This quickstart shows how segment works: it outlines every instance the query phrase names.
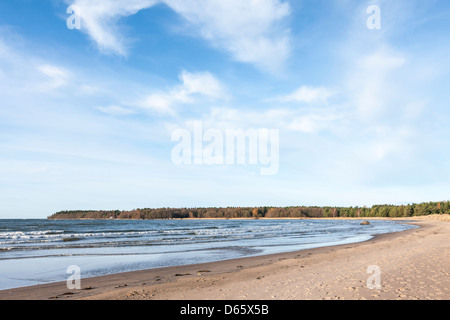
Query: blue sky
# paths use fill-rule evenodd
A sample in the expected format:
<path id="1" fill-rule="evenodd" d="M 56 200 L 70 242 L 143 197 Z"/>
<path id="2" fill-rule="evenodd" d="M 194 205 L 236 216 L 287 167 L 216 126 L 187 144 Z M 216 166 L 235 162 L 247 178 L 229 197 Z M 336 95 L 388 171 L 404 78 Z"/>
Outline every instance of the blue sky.
<path id="1" fill-rule="evenodd" d="M 0 2 L 0 218 L 43 218 L 57 211 L 77 209 L 130 209 L 146 207 L 265 206 L 312 205 L 358 206 L 389 203 L 396 204 L 429 201 L 449 200 L 450 182 L 450 92 L 450 3 L 445 0 L 358 1 L 354 0 L 262 0 L 258 1 L 222 0 L 135 0 L 128 1 L 45 0 L 16 0 Z M 175 165 L 170 156 L 175 144 L 170 138 L 175 129 L 190 129 L 194 121 L 201 121 L 206 129 L 279 129 L 279 169 L 276 175 L 263 176 L 255 165 Z M 369 5 L 380 7 L 381 29 L 370 30 L 367 26 Z M 80 10 L 81 29 L 69 29 L 67 8 L 73 4 Z"/>

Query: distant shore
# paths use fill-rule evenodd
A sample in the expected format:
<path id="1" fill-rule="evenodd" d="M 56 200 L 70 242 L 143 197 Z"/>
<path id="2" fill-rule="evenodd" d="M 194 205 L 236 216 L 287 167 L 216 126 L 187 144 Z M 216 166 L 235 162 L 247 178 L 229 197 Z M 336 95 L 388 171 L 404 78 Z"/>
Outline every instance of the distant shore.
<path id="1" fill-rule="evenodd" d="M 188 220 L 196 221 L 209 220 L 243 220 L 247 221 L 252 220 L 357 220 L 361 221 L 382 220 L 387 220 L 400 221 L 409 220 L 413 221 L 418 219 L 425 218 L 424 216 L 420 217 L 362 217 L 311 217 L 313 218 L 305 217 L 284 217 L 276 218 L 266 217 L 254 218 L 248 217 L 226 218 L 221 217 L 217 218 L 178 218 L 156 219 L 147 219 L 150 220 L 158 221 L 171 220 Z M 88 218 L 60 219 L 54 220 L 113 220 L 128 221 L 126 220 L 134 221 L 147 220 L 145 219 L 113 219 L 115 218 L 108 219 Z M 440 214 L 435 216 L 441 216 Z"/>
<path id="2" fill-rule="evenodd" d="M 224 299 L 237 300 L 261 300 L 356 299 L 450 299 L 450 241 L 450 217 L 446 215 L 434 215 L 423 217 L 413 217 L 399 220 L 410 221 L 422 228 L 395 233 L 379 235 L 373 239 L 365 242 L 305 250 L 294 252 L 229 260 L 217 262 L 130 272 L 92 278 L 82 279 L 82 290 L 69 290 L 63 282 L 0 291 L 0 299 L 22 300 L 27 299 L 88 299 L 103 300 L 116 299 L 123 300 L 132 299 L 143 300 L 147 299 L 160 300 L 220 300 Z M 379 267 L 382 287 L 373 289 L 368 288 L 367 284 L 371 274 L 367 273 L 370 266 Z"/>
<path id="3" fill-rule="evenodd" d="M 429 202 L 417 204 L 397 205 L 376 205 L 369 207 L 334 207 L 326 206 L 322 207 L 314 206 L 299 206 L 277 207 L 266 206 L 260 207 L 230 207 L 190 208 L 145 208 L 129 210 L 77 210 L 61 211 L 53 214 L 47 219 L 104 219 L 147 220 L 174 219 L 190 219 L 194 218 L 211 219 L 223 218 L 227 219 L 246 218 L 244 219 L 271 218 L 277 219 L 284 218 L 377 218 L 406 218 L 416 216 L 426 216 L 436 214 L 450 214 L 450 201 L 441 201 L 439 202 Z"/>
<path id="4" fill-rule="evenodd" d="M 379 217 L 259 217 L 255 218 L 251 217 L 235 217 L 231 218 L 221 217 L 214 217 L 210 218 L 170 218 L 150 219 L 147 220 L 199 220 L 197 221 L 206 220 L 413 220 L 417 217 Z M 144 220 L 146 219 L 140 219 L 126 218 L 128 219 L 114 218 L 76 218 L 71 219 L 69 218 L 65 219 L 61 218 L 54 219 L 56 220 L 131 220 L 135 221 Z"/>

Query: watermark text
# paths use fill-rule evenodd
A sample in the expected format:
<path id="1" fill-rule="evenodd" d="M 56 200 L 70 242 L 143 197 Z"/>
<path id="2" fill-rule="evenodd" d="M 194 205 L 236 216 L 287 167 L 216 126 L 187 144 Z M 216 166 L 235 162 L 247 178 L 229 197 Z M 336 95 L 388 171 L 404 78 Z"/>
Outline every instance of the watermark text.
<path id="1" fill-rule="evenodd" d="M 210 129 L 204 130 L 202 121 L 194 121 L 193 132 L 186 129 L 177 129 L 173 131 L 171 137 L 172 141 L 179 143 L 172 149 L 171 158 L 173 163 L 177 165 L 259 165 L 261 175 L 277 175 L 279 168 L 279 130 L 259 129 L 228 129 L 224 130 L 214 129 Z"/>

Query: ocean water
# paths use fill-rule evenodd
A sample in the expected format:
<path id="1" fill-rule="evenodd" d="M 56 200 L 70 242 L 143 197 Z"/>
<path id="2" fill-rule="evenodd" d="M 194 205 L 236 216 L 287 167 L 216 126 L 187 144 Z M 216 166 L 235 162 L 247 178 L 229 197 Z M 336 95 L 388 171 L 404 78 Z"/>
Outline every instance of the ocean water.
<path id="1" fill-rule="evenodd" d="M 162 267 L 191 264 L 290 251 L 365 241 L 378 234 L 407 230 L 416 227 L 399 221 L 371 220 L 370 226 L 361 226 L 359 220 L 164 220 L 0 220 L 0 290 L 58 281 L 66 281 L 71 274 L 67 272 L 68 266 L 74 265 L 79 266 L 82 278 L 123 272 Z"/>

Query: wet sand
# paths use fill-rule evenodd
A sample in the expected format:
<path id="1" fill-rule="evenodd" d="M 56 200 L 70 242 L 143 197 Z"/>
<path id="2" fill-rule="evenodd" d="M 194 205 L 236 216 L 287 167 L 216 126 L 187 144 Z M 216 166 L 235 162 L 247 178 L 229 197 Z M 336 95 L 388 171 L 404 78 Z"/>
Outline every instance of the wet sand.
<path id="1" fill-rule="evenodd" d="M 138 271 L 85 279 L 81 279 L 81 290 L 69 290 L 64 282 L 12 289 L 0 291 L 0 299 L 23 300 L 57 300 L 80 299 L 109 300 L 312 300 L 324 299 L 369 300 L 417 299 L 422 300 L 446 300 L 450 298 L 450 219 L 448 215 L 417 217 L 407 219 L 421 228 L 390 234 L 380 235 L 366 242 L 305 250 L 289 253 L 285 253 L 193 265 Z"/>

